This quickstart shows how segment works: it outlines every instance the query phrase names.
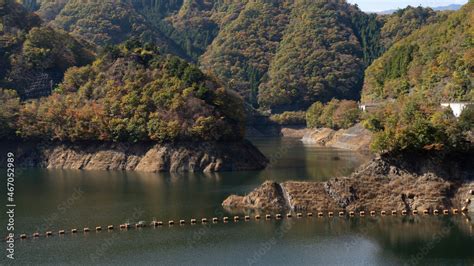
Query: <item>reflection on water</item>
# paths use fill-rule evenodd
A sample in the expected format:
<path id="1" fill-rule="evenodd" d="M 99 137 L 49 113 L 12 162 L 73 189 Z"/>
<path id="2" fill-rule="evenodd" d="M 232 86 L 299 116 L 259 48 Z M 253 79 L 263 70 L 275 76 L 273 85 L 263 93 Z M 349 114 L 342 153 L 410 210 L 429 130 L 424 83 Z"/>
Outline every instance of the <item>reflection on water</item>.
<path id="1" fill-rule="evenodd" d="M 466 217 L 421 216 L 417 217 L 367 217 L 363 219 L 329 218 L 298 219 L 277 221 L 244 222 L 204 226 L 200 225 L 169 228 L 133 230 L 129 232 L 104 232 L 17 242 L 17 262 L 30 264 L 39 263 L 62 263 L 85 264 L 95 263 L 122 264 L 159 262 L 163 264 L 243 264 L 398 264 L 406 262 L 437 264 L 453 263 L 470 264 L 474 262 L 472 249 L 474 245 L 471 221 Z M 226 215 L 220 204 L 229 194 L 246 194 L 264 181 L 306 180 L 319 181 L 335 176 L 347 175 L 368 159 L 356 153 L 313 146 L 305 146 L 297 140 L 287 139 L 257 139 L 253 141 L 272 162 L 265 171 L 209 174 L 188 173 L 184 174 L 159 174 L 113 171 L 83 171 L 30 169 L 19 172 L 16 180 L 17 220 L 16 233 L 63 229 L 102 226 L 130 221 L 160 219 L 186 219 Z M 2 256 L 0 263 L 7 263 Z M 2 185 L 2 195 L 6 192 Z"/>

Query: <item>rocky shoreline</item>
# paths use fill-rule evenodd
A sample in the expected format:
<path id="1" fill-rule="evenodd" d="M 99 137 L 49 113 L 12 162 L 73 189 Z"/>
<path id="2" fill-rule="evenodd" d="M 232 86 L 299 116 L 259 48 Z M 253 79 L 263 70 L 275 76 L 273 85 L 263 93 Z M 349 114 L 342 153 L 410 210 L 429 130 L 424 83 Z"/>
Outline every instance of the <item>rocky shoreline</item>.
<path id="1" fill-rule="evenodd" d="M 249 141 L 224 143 L 216 142 L 183 142 L 159 144 L 155 143 L 139 143 L 135 144 L 125 143 L 109 143 L 93 142 L 71 143 L 35 143 L 31 142 L 25 143 L 3 143 L 2 147 L 15 153 L 17 167 L 37 167 L 53 169 L 114 170 L 130 170 L 148 172 L 211 172 L 257 170 L 264 169 L 268 162 L 267 158 L 255 147 Z M 6 152 L 2 152 L 1 156 L 5 156 Z"/>
<path id="2" fill-rule="evenodd" d="M 370 144 L 372 139 L 372 133 L 366 129 L 359 123 L 352 127 L 347 129 L 335 130 L 327 128 L 315 129 L 309 131 L 303 136 L 302 141 L 308 144 L 315 144 L 323 146 L 350 150 L 364 152 L 369 152 L 370 148 Z"/>
<path id="3" fill-rule="evenodd" d="M 466 199 L 474 188 L 474 159 L 472 152 L 467 153 L 445 154 L 421 154 L 387 155 L 376 158 L 361 167 L 349 177 L 335 177 L 326 182 L 306 182 L 292 181 L 281 183 L 268 181 L 245 196 L 231 195 L 222 204 L 225 208 L 232 209 L 279 210 L 283 209 L 321 211 L 334 211 L 409 210 L 419 210 L 417 211 L 451 208 L 461 208 L 469 206 Z"/>

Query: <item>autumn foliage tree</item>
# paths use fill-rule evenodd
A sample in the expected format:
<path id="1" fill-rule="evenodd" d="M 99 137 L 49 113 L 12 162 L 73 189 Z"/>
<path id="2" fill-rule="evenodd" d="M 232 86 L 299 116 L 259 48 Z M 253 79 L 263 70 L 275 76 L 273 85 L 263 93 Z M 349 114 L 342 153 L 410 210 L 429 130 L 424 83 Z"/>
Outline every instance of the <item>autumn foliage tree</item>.
<path id="1" fill-rule="evenodd" d="M 162 142 L 182 140 L 225 141 L 240 140 L 243 136 L 243 105 L 240 98 L 223 88 L 215 81 L 205 75 L 195 66 L 175 57 L 160 54 L 153 45 L 144 45 L 134 40 L 122 45 L 111 48 L 92 64 L 81 68 L 72 68 L 66 72 L 64 81 L 53 95 L 26 103 L 20 110 L 17 126 L 18 133 L 24 138 L 34 138 L 65 141 L 91 140 L 110 141 L 155 141 Z"/>

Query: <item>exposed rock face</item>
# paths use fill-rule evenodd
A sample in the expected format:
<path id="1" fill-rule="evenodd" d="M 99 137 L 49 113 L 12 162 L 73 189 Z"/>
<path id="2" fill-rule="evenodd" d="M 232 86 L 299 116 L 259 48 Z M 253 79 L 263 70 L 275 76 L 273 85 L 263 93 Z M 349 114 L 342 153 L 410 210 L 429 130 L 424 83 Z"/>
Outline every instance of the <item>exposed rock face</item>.
<path id="1" fill-rule="evenodd" d="M 318 129 L 312 130 L 304 135 L 303 142 L 313 144 L 317 144 L 323 146 L 345 149 L 356 151 L 368 151 L 372 138 L 372 133 L 368 130 L 364 128 L 361 124 L 358 124 L 353 127 L 337 131 L 327 128 Z"/>
<path id="2" fill-rule="evenodd" d="M 248 206 L 254 206 L 259 209 L 278 208 L 283 208 L 287 206 L 287 202 L 282 188 L 278 183 L 267 181 L 258 188 L 249 194 L 245 197 L 241 197 L 233 195 L 226 199 L 223 204 L 225 206 L 231 206 L 240 208 L 244 208 Z"/>
<path id="3" fill-rule="evenodd" d="M 364 165 L 356 172 L 349 177 L 333 178 L 326 182 L 286 182 L 279 184 L 268 182 L 246 196 L 231 196 L 223 202 L 223 207 L 236 208 L 265 209 L 324 210 L 336 211 L 341 210 L 351 211 L 369 210 L 418 210 L 418 211 L 449 208 L 453 207 L 460 208 L 468 206 L 469 191 L 474 188 L 474 158 L 472 152 L 465 154 L 437 155 L 418 154 L 390 157 L 385 156 L 375 159 Z M 282 193 L 276 193 L 278 187 L 281 188 Z"/>
<path id="4" fill-rule="evenodd" d="M 301 139 L 302 138 L 306 135 L 310 133 L 312 130 L 303 126 L 286 126 L 281 128 L 281 134 L 283 137 L 292 138 L 297 138 Z"/>
<path id="5" fill-rule="evenodd" d="M 231 143 L 183 143 L 149 144 L 103 143 L 76 143 L 72 144 L 58 143 L 52 143 L 36 145 L 15 145 L 16 156 L 20 167 L 38 167 L 68 169 L 107 170 L 132 170 L 148 172 L 208 172 L 254 170 L 265 168 L 268 161 L 263 154 L 248 141 Z"/>

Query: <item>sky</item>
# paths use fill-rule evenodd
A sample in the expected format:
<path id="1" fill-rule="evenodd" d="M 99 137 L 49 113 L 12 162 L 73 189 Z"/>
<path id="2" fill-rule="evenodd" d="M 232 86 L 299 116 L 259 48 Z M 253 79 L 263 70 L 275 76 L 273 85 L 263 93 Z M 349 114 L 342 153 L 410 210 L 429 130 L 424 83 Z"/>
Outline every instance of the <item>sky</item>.
<path id="1" fill-rule="evenodd" d="M 468 2 L 468 0 L 349 0 L 347 1 L 354 4 L 358 4 L 360 9 L 364 11 L 372 12 L 376 12 L 390 10 L 394 9 L 403 8 L 409 5 L 414 6 L 427 6 L 431 7 L 446 6 L 452 4 L 464 4 Z"/>

